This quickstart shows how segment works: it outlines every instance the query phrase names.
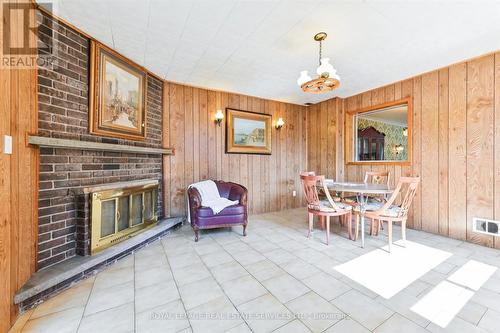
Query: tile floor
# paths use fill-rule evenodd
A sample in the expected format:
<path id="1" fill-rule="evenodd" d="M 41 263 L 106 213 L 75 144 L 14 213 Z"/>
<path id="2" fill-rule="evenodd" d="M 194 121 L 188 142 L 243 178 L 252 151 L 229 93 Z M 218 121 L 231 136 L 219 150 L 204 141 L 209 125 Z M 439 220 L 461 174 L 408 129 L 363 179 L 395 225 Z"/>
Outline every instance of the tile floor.
<path id="1" fill-rule="evenodd" d="M 332 268 L 386 245 L 386 236 L 367 237 L 365 249 L 346 238 L 346 230 L 342 230 L 335 224 L 330 246 L 324 244 L 324 231 L 317 230 L 311 239 L 306 239 L 305 209 L 295 209 L 281 212 L 250 216 L 248 237 L 241 237 L 241 228 L 203 232 L 198 243 L 193 242 L 193 233 L 188 225 L 126 258 L 22 315 L 11 332 L 202 332 L 472 332 L 500 332 L 500 269 L 495 272 L 471 298 L 445 329 L 412 311 L 411 307 L 469 260 L 473 259 L 500 268 L 500 251 L 414 230 L 408 231 L 408 239 L 414 242 L 449 252 L 453 255 L 389 299 L 385 299 Z"/>

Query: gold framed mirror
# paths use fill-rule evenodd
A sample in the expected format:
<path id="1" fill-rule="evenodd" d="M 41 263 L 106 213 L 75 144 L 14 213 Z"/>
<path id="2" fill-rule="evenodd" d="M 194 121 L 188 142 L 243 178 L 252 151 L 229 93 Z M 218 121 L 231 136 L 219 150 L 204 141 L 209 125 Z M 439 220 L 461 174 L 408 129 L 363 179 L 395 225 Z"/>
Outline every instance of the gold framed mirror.
<path id="1" fill-rule="evenodd" d="M 346 115 L 346 158 L 347 164 L 394 164 L 407 165 L 411 164 L 412 142 L 412 110 L 411 97 L 399 100 L 381 104 L 349 112 Z"/>

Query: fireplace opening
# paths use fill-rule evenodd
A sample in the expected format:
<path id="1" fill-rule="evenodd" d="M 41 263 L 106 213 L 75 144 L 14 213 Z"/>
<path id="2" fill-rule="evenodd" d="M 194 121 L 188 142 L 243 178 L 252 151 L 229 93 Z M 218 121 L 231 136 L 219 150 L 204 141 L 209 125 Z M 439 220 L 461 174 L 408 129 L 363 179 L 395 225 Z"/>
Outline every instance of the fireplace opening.
<path id="1" fill-rule="evenodd" d="M 158 200 L 158 184 L 151 184 L 149 185 L 120 189 L 105 190 L 91 193 L 91 254 L 94 254 L 112 245 L 131 237 L 141 231 L 156 224 L 158 220 L 157 204 Z"/>

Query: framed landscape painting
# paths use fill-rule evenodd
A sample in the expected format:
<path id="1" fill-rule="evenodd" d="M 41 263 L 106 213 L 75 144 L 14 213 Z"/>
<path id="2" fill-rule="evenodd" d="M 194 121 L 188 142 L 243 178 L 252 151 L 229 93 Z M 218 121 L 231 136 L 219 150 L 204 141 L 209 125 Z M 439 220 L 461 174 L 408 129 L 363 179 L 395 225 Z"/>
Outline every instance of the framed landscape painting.
<path id="1" fill-rule="evenodd" d="M 226 153 L 261 154 L 271 154 L 271 132 L 272 120 L 271 115 L 226 108 L 227 121 L 226 130 Z"/>
<path id="2" fill-rule="evenodd" d="M 147 85 L 146 72 L 139 66 L 131 62 L 112 50 L 96 42 L 92 42 L 91 51 L 91 80 L 90 133 L 106 136 L 137 140 L 144 140 L 146 135 L 146 100 L 145 96 Z"/>

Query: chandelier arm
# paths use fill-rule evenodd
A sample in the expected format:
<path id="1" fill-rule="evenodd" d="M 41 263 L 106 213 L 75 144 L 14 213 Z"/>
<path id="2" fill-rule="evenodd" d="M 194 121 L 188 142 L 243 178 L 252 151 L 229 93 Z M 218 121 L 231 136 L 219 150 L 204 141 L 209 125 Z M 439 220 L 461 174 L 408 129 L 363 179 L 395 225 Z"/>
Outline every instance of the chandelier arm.
<path id="1" fill-rule="evenodd" d="M 321 65 L 322 49 L 322 40 L 320 40 L 319 43 L 319 65 Z"/>

